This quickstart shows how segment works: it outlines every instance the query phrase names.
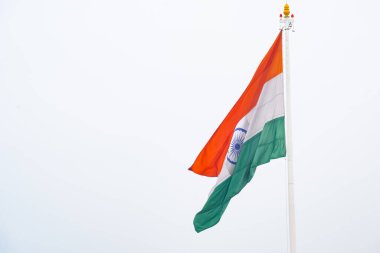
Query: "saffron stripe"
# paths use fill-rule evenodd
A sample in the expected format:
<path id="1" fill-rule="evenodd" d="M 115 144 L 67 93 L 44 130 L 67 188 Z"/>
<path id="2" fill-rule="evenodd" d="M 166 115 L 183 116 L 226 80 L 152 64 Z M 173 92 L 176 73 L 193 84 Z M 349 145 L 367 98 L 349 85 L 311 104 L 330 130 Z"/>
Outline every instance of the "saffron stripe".
<path id="1" fill-rule="evenodd" d="M 282 59 L 282 33 L 280 32 L 272 46 L 260 64 L 248 86 L 244 92 L 215 132 L 197 157 L 190 169 L 192 171 L 198 174 L 211 177 L 215 177 L 218 176 L 221 170 L 233 135 L 234 129 L 239 121 L 256 106 L 264 85 L 267 81 L 273 78 L 283 72 Z"/>

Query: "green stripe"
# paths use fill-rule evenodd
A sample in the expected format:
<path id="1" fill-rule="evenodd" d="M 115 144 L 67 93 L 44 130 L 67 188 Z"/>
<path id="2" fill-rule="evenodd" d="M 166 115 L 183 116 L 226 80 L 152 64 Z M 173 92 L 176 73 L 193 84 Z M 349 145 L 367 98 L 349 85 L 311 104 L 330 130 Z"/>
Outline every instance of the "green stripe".
<path id="1" fill-rule="evenodd" d="M 235 169 L 232 175 L 215 188 L 201 211 L 197 213 L 194 219 L 194 226 L 196 231 L 200 232 L 217 224 L 221 218 L 228 204 L 233 197 L 239 193 L 252 178 L 256 170 L 257 166 L 267 163 L 272 159 L 283 157 L 286 155 L 285 140 L 284 117 L 279 117 L 266 123 L 262 131 L 257 134 L 243 144 Z"/>

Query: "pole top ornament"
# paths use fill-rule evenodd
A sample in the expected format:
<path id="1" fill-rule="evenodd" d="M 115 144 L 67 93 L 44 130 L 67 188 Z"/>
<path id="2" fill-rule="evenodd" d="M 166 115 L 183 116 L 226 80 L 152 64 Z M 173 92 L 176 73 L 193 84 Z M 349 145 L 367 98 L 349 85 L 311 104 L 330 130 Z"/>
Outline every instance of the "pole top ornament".
<path id="1" fill-rule="evenodd" d="M 290 12 L 290 8 L 288 3 L 287 2 L 284 6 L 283 15 L 284 13 L 285 18 L 289 17 Z"/>

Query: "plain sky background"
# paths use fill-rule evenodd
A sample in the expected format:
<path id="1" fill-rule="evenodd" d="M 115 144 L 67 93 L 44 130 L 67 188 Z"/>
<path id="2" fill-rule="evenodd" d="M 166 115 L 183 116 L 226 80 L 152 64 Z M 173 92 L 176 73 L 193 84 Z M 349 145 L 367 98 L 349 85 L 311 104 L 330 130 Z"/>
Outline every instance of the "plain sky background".
<path id="1" fill-rule="evenodd" d="M 42 1 L 0 0 L 0 253 L 131 252 L 200 253 L 245 252 L 275 253 L 286 252 L 285 164 L 282 158 L 259 168 L 252 182 L 232 201 L 219 224 L 199 235 L 194 232 L 192 222 L 195 213 L 201 209 L 216 179 L 191 174 L 187 169 L 249 82 L 256 68 L 278 34 L 278 16 L 284 6 L 282 1 L 162 0 L 123 1 L 109 0 L 98 1 L 90 0 Z M 380 247 L 380 68 L 379 3 L 373 0 L 353 1 L 290 1 L 291 11 L 295 13 L 296 32 L 291 34 L 291 65 L 296 193 L 297 244 L 299 253 L 380 253 Z"/>

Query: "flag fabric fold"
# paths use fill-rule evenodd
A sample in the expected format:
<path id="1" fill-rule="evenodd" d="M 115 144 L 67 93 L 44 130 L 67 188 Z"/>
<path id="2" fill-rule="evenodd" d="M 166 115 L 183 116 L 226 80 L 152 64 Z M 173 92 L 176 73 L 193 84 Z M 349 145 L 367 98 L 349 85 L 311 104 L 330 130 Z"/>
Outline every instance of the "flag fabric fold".
<path id="1" fill-rule="evenodd" d="M 200 232 L 218 223 L 230 201 L 235 195 L 239 193 L 252 178 L 258 166 L 267 163 L 272 159 L 280 158 L 286 155 L 284 114 L 285 116 L 284 99 L 284 90 L 282 56 L 282 32 L 280 32 L 272 46 L 260 64 L 247 88 L 202 150 L 195 161 L 190 170 L 198 174 L 211 177 L 218 177 L 217 182 L 202 210 L 195 215 L 194 222 L 195 231 Z"/>

